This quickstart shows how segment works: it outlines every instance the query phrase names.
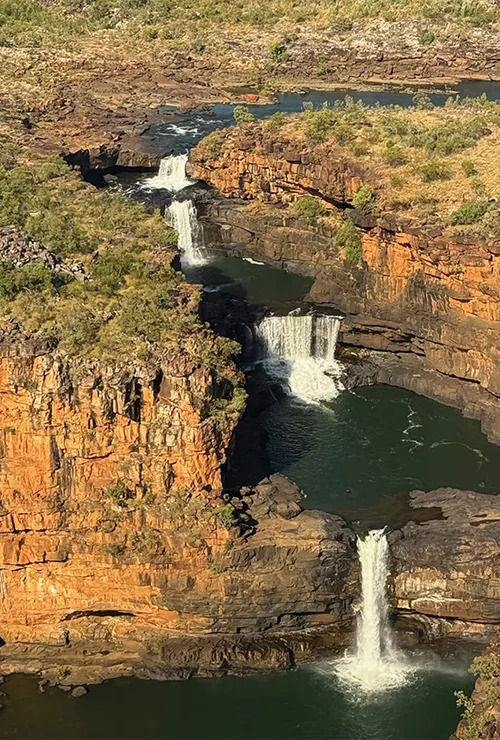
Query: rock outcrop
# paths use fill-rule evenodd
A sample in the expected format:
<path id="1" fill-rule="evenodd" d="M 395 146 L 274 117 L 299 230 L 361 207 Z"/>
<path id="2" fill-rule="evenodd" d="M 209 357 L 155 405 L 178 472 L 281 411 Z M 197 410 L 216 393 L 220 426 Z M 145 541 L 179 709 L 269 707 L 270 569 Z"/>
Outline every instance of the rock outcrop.
<path id="1" fill-rule="evenodd" d="M 443 488 L 427 493 L 417 491 L 410 494 L 411 508 L 438 507 L 442 512 L 442 518 L 419 524 L 411 522 L 391 534 L 389 539 L 392 559 L 392 576 L 393 604 L 400 616 L 428 636 L 465 635 L 498 635 L 500 622 L 500 502 L 498 496 Z"/>
<path id="2" fill-rule="evenodd" d="M 225 133 L 228 138 L 223 155 L 211 155 L 202 144 L 192 151 L 192 174 L 211 183 L 227 199 L 207 199 L 204 212 L 208 220 L 219 227 L 219 234 L 212 238 L 229 244 L 242 242 L 250 253 L 271 263 L 315 277 L 309 298 L 316 303 L 332 304 L 346 313 L 340 340 L 346 345 L 369 352 L 373 362 L 385 364 L 389 354 L 393 360 L 390 370 L 382 370 L 382 380 L 394 379 L 397 383 L 463 408 L 465 414 L 481 419 L 485 431 L 493 440 L 500 440 L 500 278 L 500 246 L 499 242 L 447 236 L 439 229 L 425 229 L 413 221 L 402 222 L 392 214 L 375 216 L 352 209 L 352 198 L 364 181 L 363 167 L 323 145 L 313 148 L 300 141 L 289 141 L 258 127 Z M 333 243 L 334 227 L 325 221 L 312 225 L 293 216 L 284 206 L 301 195 L 313 193 L 329 208 L 349 209 L 362 234 L 362 261 L 359 266 L 346 260 Z"/>
<path id="3" fill-rule="evenodd" d="M 118 372 L 62 358 L 41 344 L 3 339 L 0 367 L 0 602 L 1 626 L 0 672 L 50 670 L 62 665 L 81 667 L 80 682 L 93 679 L 85 674 L 85 666 L 93 666 L 97 678 L 142 670 L 154 676 L 173 670 L 202 670 L 261 665 L 290 664 L 293 644 L 304 632 L 351 622 L 350 606 L 356 590 L 356 562 L 354 536 L 340 517 L 302 510 L 298 489 L 278 477 L 240 495 L 222 496 L 221 467 L 239 414 L 220 404 L 223 392 L 206 368 L 173 353 L 153 375 Z M 259 642 L 260 633 L 276 633 L 277 637 Z"/>

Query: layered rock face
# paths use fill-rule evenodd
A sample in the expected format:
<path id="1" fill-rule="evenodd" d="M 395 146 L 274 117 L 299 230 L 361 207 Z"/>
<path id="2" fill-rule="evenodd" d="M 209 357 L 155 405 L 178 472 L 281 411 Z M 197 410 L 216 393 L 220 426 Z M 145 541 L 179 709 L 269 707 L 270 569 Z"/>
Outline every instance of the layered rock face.
<path id="1" fill-rule="evenodd" d="M 425 230 L 415 223 L 399 221 L 392 213 L 376 217 L 352 210 L 352 199 L 366 178 L 361 166 L 322 145 L 312 148 L 301 142 L 284 140 L 258 129 L 228 132 L 223 155 L 211 155 L 202 144 L 192 152 L 193 175 L 210 183 L 231 201 L 216 198 L 205 205 L 205 216 L 220 228 L 218 239 L 226 243 L 239 242 L 258 257 L 316 278 L 309 297 L 316 303 L 332 303 L 347 314 L 340 339 L 351 347 L 367 349 L 382 368 L 380 379 L 404 386 L 461 407 L 466 414 L 480 418 L 489 436 L 500 441 L 500 243 L 449 239 L 439 229 Z M 327 221 L 314 226 L 295 218 L 282 206 L 305 194 L 315 194 L 328 207 L 348 208 L 362 234 L 362 263 L 358 266 L 347 261 L 333 243 L 334 229 Z M 397 361 L 387 367 L 387 357 Z"/>
<path id="2" fill-rule="evenodd" d="M 434 636 L 457 635 L 497 634 L 500 620 L 500 502 L 498 497 L 445 488 L 426 493 L 417 491 L 410 495 L 412 508 L 437 507 L 442 511 L 442 519 L 435 519 L 418 525 L 412 522 L 390 535 L 392 566 L 393 605 L 405 620 L 420 627 L 425 634 Z"/>
<path id="3" fill-rule="evenodd" d="M 80 677 L 89 680 L 129 672 L 132 659 L 154 676 L 170 668 L 230 665 L 289 665 L 291 648 L 285 640 L 268 639 L 256 650 L 258 632 L 297 633 L 306 628 L 342 624 L 351 618 L 350 606 L 356 590 L 356 558 L 353 534 L 340 518 L 318 512 L 302 512 L 298 490 L 285 481 L 268 481 L 259 489 L 222 497 L 221 468 L 238 415 L 216 409 L 222 393 L 208 371 L 175 355 L 151 376 L 113 374 L 109 369 L 68 362 L 40 345 L 4 342 L 0 364 L 1 454 L 0 483 L 0 598 L 1 630 L 0 671 L 45 669 L 53 665 L 92 665 L 92 658 L 100 666 L 95 676 L 84 673 Z M 200 647 L 196 641 L 202 635 L 213 638 Z M 249 632 L 254 638 L 236 637 Z"/>

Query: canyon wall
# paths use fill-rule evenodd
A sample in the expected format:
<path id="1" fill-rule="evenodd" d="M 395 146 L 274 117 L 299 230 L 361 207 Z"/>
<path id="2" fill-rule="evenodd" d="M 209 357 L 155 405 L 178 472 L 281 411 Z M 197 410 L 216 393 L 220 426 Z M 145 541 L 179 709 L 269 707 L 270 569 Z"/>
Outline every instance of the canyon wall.
<path id="1" fill-rule="evenodd" d="M 202 209 L 210 228 L 217 227 L 211 238 L 227 245 L 242 244 L 248 252 L 269 262 L 315 278 L 308 298 L 318 304 L 332 304 L 347 314 L 340 339 L 347 347 L 365 349 L 378 368 L 378 379 L 406 387 L 460 407 L 468 415 L 481 419 L 485 431 L 493 440 L 500 440 L 500 242 L 459 237 L 450 240 L 439 228 L 425 228 L 388 212 L 376 216 L 352 208 L 352 198 L 366 180 L 362 167 L 326 145 L 312 147 L 302 142 L 290 141 L 257 127 L 225 132 L 223 153 L 211 153 L 203 143 L 192 151 L 192 174 L 214 186 L 226 198 L 206 197 Z M 359 265 L 350 262 L 334 244 L 335 226 L 323 218 L 314 225 L 296 217 L 286 206 L 305 193 L 320 197 L 327 209 L 348 209 L 362 236 L 362 259 Z"/>
<path id="2" fill-rule="evenodd" d="M 356 536 L 339 516 L 302 509 L 300 490 L 279 474 L 240 491 L 223 491 L 220 472 L 239 413 L 220 409 L 221 391 L 209 371 L 175 353 L 154 373 L 119 374 L 107 368 L 64 359 L 49 348 L 26 340 L 2 343 L 0 369 L 0 608 L 1 622 L 0 673 L 36 671 L 59 683 L 91 682 L 126 674 L 154 677 L 207 675 L 258 668 L 287 668 L 302 660 L 352 644 L 353 606 L 360 592 Z M 392 536 L 392 607 L 426 637 L 454 634 L 488 635 L 499 621 L 497 570 L 497 498 L 447 490 L 415 495 L 414 506 L 440 506 L 446 519 L 419 525 L 410 524 Z M 464 505 L 470 521 L 462 522 Z"/>
<path id="3" fill-rule="evenodd" d="M 109 368 L 64 359 L 48 348 L 23 340 L 2 342 L 0 366 L 0 604 L 1 626 L 0 672 L 55 669 L 62 664 L 71 667 L 71 680 L 91 681 L 130 671 L 135 660 L 136 672 L 162 676 L 170 670 L 214 670 L 231 665 L 290 665 L 290 641 L 272 634 L 296 635 L 307 629 L 349 623 L 357 579 L 354 535 L 338 516 L 302 511 L 298 489 L 278 478 L 235 495 L 222 493 L 221 469 L 239 413 L 220 403 L 224 393 L 208 369 L 175 353 L 151 374 L 118 373 Z M 271 633 L 259 642 L 257 633 Z"/>

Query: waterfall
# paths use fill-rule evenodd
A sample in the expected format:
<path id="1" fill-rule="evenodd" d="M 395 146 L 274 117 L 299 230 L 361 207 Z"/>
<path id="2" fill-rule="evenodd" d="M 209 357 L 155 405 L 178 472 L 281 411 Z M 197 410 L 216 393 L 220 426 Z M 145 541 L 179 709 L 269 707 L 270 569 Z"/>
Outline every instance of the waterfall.
<path id="1" fill-rule="evenodd" d="M 148 189 L 166 189 L 172 192 L 177 192 L 190 185 L 194 182 L 188 178 L 185 171 L 188 158 L 188 153 L 178 155 L 171 155 L 161 160 L 159 170 L 157 175 L 144 181 L 143 186 Z"/>
<path id="2" fill-rule="evenodd" d="M 304 401 L 314 403 L 334 398 L 342 387 L 339 378 L 343 368 L 334 358 L 340 323 L 339 317 L 329 316 L 297 315 L 292 313 L 285 316 L 271 316 L 264 318 L 258 327 L 257 332 L 260 359 L 271 376 L 281 382 L 288 392 Z"/>
<path id="3" fill-rule="evenodd" d="M 316 325 L 314 339 L 315 337 L 315 343 L 314 356 L 329 361 L 333 360 L 339 332 L 340 328 L 340 321 L 337 317 L 325 316 L 318 316 L 315 321 Z"/>
<path id="4" fill-rule="evenodd" d="M 192 265 L 197 265 L 202 264 L 206 261 L 203 254 L 202 243 L 202 231 L 198 222 L 196 207 L 192 200 L 174 200 L 168 208 L 167 215 L 168 220 L 178 233 L 178 246 L 186 263 Z"/>
<path id="5" fill-rule="evenodd" d="M 385 530 L 371 530 L 364 539 L 358 538 L 357 546 L 361 569 L 361 603 L 357 618 L 356 641 L 356 654 L 346 656 L 336 663 L 336 672 L 344 682 L 357 686 L 366 691 L 378 691 L 400 686 L 408 679 L 410 668 L 393 644 L 389 620 L 389 611 L 386 590 L 388 575 L 388 544 Z"/>

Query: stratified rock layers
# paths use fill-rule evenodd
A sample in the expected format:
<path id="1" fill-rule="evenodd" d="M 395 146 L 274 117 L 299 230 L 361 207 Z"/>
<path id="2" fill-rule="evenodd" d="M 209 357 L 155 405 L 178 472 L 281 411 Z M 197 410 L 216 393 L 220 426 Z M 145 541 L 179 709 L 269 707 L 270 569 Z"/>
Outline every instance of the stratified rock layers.
<path id="1" fill-rule="evenodd" d="M 315 278 L 309 297 L 317 303 L 331 303 L 347 313 L 340 339 L 347 345 L 367 349 L 386 366 L 388 357 L 398 361 L 381 371 L 379 379 L 407 387 L 461 407 L 466 414 L 481 419 L 485 431 L 495 440 L 500 440 L 500 243 L 449 239 L 440 230 L 426 230 L 388 214 L 377 217 L 351 209 L 353 196 L 367 178 L 361 166 L 325 144 L 313 148 L 302 142 L 284 140 L 260 127 L 226 132 L 223 153 L 212 156 L 203 143 L 192 151 L 192 174 L 211 183 L 221 193 L 234 201 L 213 200 L 205 206 L 205 214 L 220 227 L 224 242 L 242 242 L 257 256 Z M 358 266 L 346 260 L 334 243 L 335 228 L 326 221 L 311 226 L 281 207 L 301 195 L 313 193 L 329 207 L 348 208 L 362 235 L 362 263 Z"/>
<path id="2" fill-rule="evenodd" d="M 411 494 L 412 508 L 437 507 L 441 509 L 443 518 L 420 524 L 410 523 L 390 535 L 392 567 L 393 604 L 400 615 L 419 620 L 426 633 L 435 635 L 456 634 L 498 633 L 500 613 L 500 501 L 498 497 L 447 488 L 443 488 L 427 493 L 416 491 Z"/>
<path id="3" fill-rule="evenodd" d="M 104 655 L 131 647 L 140 666 L 154 648 L 159 673 L 161 665 L 215 668 L 219 665 L 290 665 L 288 644 L 270 637 L 258 650 L 255 639 L 237 637 L 244 634 L 288 633 L 350 622 L 350 606 L 357 588 L 355 536 L 339 516 L 301 510 L 297 488 L 278 476 L 226 504 L 222 497 L 221 468 L 238 415 L 220 410 L 220 390 L 208 369 L 176 354 L 151 377 L 115 374 L 103 368 L 65 362 L 57 355 L 27 342 L 5 343 L 0 364 L 0 601 L 1 631 L 0 670 L 40 670 L 53 663 L 85 663 L 85 655 L 100 645 Z M 97 676 L 117 675 L 130 669 L 130 654 L 121 668 L 98 669 Z M 212 639 L 198 646 L 200 636 Z M 80 680 L 94 680 L 84 672 Z"/>

